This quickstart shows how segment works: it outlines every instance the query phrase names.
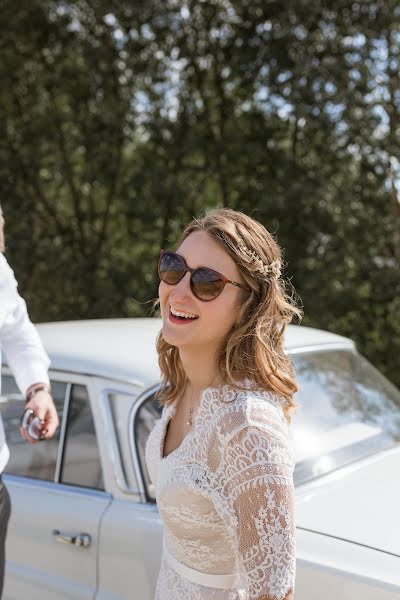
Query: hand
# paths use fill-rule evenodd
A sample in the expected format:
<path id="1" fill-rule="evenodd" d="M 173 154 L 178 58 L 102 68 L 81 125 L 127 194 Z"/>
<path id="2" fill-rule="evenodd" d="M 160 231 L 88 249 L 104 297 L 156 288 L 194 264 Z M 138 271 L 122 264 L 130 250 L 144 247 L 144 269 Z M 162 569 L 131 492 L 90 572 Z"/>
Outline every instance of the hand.
<path id="1" fill-rule="evenodd" d="M 44 390 L 40 390 L 34 395 L 30 401 L 25 404 L 25 409 L 31 409 L 35 416 L 39 417 L 44 423 L 44 428 L 45 434 L 43 439 L 46 440 L 52 438 L 59 425 L 59 419 L 57 413 L 51 394 Z M 37 440 L 32 439 L 25 430 L 20 427 L 20 433 L 23 438 L 31 444 L 35 444 Z"/>

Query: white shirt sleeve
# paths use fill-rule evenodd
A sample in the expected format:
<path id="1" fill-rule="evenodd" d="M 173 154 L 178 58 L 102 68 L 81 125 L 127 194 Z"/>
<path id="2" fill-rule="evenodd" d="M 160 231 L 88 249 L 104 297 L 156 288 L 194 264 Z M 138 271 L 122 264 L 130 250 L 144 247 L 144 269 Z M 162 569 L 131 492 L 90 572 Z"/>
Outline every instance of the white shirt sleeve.
<path id="1" fill-rule="evenodd" d="M 23 395 L 32 383 L 40 382 L 49 383 L 48 372 L 50 361 L 44 349 L 37 331 L 29 318 L 25 302 L 18 293 L 16 279 L 3 254 L 0 252 L 0 344 L 7 358 L 8 363 L 16 379 L 17 384 Z"/>

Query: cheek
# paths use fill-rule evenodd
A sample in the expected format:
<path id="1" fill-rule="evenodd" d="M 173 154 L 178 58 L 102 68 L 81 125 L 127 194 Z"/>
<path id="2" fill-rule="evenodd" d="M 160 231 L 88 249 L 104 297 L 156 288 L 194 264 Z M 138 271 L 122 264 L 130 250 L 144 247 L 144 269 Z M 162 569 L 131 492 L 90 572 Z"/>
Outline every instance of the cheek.
<path id="1" fill-rule="evenodd" d="M 239 310 L 236 301 L 233 300 L 228 302 L 210 302 L 207 308 L 208 315 L 207 322 L 207 328 L 211 333 L 214 332 L 215 336 L 220 338 L 228 333 L 236 322 Z"/>
<path id="2" fill-rule="evenodd" d="M 162 318 L 163 317 L 165 312 L 165 307 L 169 294 L 170 291 L 169 286 L 162 282 L 160 282 L 158 290 L 158 294 L 160 303 L 160 309 Z"/>

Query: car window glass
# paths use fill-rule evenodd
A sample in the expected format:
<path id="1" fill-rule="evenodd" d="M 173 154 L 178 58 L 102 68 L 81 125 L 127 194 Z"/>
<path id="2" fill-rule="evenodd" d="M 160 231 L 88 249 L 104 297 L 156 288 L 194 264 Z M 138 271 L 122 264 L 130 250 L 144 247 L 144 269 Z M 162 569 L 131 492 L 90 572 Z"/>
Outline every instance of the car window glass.
<path id="1" fill-rule="evenodd" d="M 347 350 L 330 350 L 293 355 L 292 359 L 294 364 L 299 389 L 294 399 L 301 405 L 296 410 L 292 422 L 294 448 L 297 460 L 294 479 L 297 484 L 327 473 L 347 464 L 381 450 L 390 448 L 400 443 L 400 392 L 377 370 L 364 358 L 356 352 Z"/>
<path id="2" fill-rule="evenodd" d="M 52 439 L 44 441 L 31 445 L 22 438 L 19 431 L 21 417 L 24 410 L 25 400 L 18 389 L 14 377 L 5 374 L 2 378 L 2 387 L 0 399 L 0 408 L 5 430 L 7 443 L 10 450 L 10 459 L 5 469 L 6 473 L 40 479 L 48 481 L 54 481 L 57 454 L 60 431 L 59 427 L 56 432 Z M 51 384 L 53 397 L 60 421 L 61 422 L 63 411 L 66 389 L 66 384 L 52 381 Z"/>
<path id="3" fill-rule="evenodd" d="M 364 457 L 400 444 L 400 391 L 363 357 L 355 351 L 341 349 L 297 354 L 291 355 L 299 388 L 294 398 L 299 405 L 292 420 L 291 431 L 296 459 L 294 478 L 296 486 Z M 136 416 L 134 432 L 138 455 L 149 501 L 155 501 L 155 491 L 146 467 L 145 450 L 148 435 L 161 415 L 162 408 L 157 400 L 152 396 L 143 403 Z"/>
<path id="4" fill-rule="evenodd" d="M 135 431 L 134 433 L 138 456 L 144 482 L 147 497 L 149 501 L 155 501 L 155 490 L 154 485 L 151 481 L 147 469 L 145 457 L 145 450 L 147 439 L 156 422 L 161 417 L 162 407 L 157 399 L 156 401 L 153 395 L 144 401 L 137 413 L 134 427 Z"/>
<path id="5" fill-rule="evenodd" d="M 87 388 L 82 385 L 72 385 L 69 403 L 60 481 L 61 483 L 97 489 L 104 489 L 101 465 L 93 418 Z"/>

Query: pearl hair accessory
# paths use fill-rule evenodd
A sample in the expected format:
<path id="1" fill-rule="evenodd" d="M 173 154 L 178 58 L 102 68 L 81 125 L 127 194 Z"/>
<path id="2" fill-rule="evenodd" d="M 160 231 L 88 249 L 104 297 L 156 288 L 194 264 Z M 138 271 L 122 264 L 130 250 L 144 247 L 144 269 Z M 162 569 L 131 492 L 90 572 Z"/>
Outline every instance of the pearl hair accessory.
<path id="1" fill-rule="evenodd" d="M 254 270 L 258 272 L 262 275 L 267 279 L 273 278 L 277 279 L 280 277 L 282 269 L 281 261 L 277 259 L 273 261 L 269 264 L 265 264 L 258 254 L 252 251 L 248 248 L 241 242 L 238 247 L 245 256 L 245 260 L 249 263 L 253 263 L 255 266 Z"/>

